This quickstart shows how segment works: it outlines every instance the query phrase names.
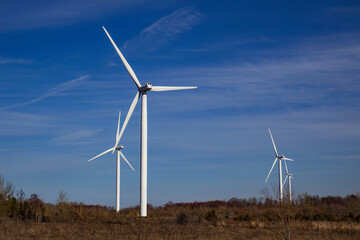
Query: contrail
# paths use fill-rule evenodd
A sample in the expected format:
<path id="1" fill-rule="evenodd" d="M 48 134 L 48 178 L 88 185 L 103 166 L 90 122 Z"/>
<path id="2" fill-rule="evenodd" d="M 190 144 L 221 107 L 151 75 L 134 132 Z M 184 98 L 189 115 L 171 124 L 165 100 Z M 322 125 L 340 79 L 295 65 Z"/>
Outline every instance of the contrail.
<path id="1" fill-rule="evenodd" d="M 0 109 L 1 110 L 5 110 L 10 109 L 21 106 L 29 105 L 40 101 L 49 97 L 55 96 L 60 93 L 72 88 L 73 87 L 75 86 L 80 82 L 90 77 L 88 76 L 90 75 L 85 75 L 75 79 L 62 83 L 51 89 L 41 96 L 26 102 L 15 104 L 1 108 Z"/>

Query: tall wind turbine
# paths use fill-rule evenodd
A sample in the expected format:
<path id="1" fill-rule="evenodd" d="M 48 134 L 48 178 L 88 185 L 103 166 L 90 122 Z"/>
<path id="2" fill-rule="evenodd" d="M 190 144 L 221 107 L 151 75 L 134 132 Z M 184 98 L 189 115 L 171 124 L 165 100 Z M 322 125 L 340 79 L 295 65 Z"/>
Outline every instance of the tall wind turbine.
<path id="1" fill-rule="evenodd" d="M 89 162 L 103 155 L 112 151 L 117 151 L 116 158 L 116 211 L 119 212 L 120 210 L 120 158 L 122 157 L 126 162 L 132 169 L 134 172 L 135 170 L 134 169 L 128 161 L 121 151 L 124 147 L 121 145 L 117 146 L 117 145 L 119 141 L 119 132 L 120 122 L 121 112 L 119 112 L 119 115 L 118 124 L 115 142 L 116 143 L 113 147 L 94 157 L 88 160 L 88 162 Z"/>
<path id="2" fill-rule="evenodd" d="M 283 199 L 283 190 L 282 173 L 282 169 L 281 160 L 288 161 L 294 161 L 293 159 L 287 158 L 283 155 L 278 155 L 278 154 L 272 135 L 270 129 L 268 129 L 269 131 L 273 146 L 275 154 L 275 159 L 268 175 L 265 182 L 266 183 L 277 161 L 278 161 L 279 169 L 279 188 L 280 200 L 282 203 Z"/>
<path id="3" fill-rule="evenodd" d="M 186 87 L 152 86 L 150 82 L 142 86 L 136 76 L 134 72 L 122 54 L 105 28 L 103 27 L 106 34 L 120 57 L 128 72 L 137 87 L 137 92 L 126 117 L 124 124 L 122 128 L 118 139 L 116 145 L 121 138 L 125 128 L 134 110 L 139 98 L 141 97 L 141 136 L 140 134 L 141 139 L 140 156 L 141 160 L 140 193 L 140 217 L 147 217 L 147 91 L 152 91 L 157 92 L 164 91 L 194 89 L 198 87 Z"/>
<path id="4" fill-rule="evenodd" d="M 285 160 L 284 164 L 285 162 L 286 172 L 286 177 L 284 181 L 283 186 L 283 188 L 288 178 L 289 179 L 288 186 L 289 200 L 290 204 L 292 200 L 291 183 L 292 178 L 293 179 L 292 175 L 293 177 L 293 174 L 290 174 L 288 171 L 287 165 Z"/>

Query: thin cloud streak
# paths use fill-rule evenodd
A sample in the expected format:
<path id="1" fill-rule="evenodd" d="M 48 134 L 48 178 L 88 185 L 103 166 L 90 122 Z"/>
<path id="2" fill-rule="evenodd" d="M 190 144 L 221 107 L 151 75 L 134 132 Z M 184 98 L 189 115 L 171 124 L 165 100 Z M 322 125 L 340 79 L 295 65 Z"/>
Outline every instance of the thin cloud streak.
<path id="1" fill-rule="evenodd" d="M 38 102 L 42 100 L 50 97 L 59 95 L 61 93 L 73 88 L 78 85 L 86 79 L 89 78 L 89 75 L 85 75 L 75 79 L 62 83 L 55 87 L 51 89 L 43 95 L 30 101 L 16 104 L 1 108 L 0 110 L 6 110 L 11 109 L 17 107 L 28 105 Z"/>
<path id="2" fill-rule="evenodd" d="M 60 136 L 53 139 L 53 141 L 64 144 L 72 144 L 70 145 L 79 144 L 85 144 L 89 142 L 90 141 L 87 141 L 89 137 L 91 137 L 102 131 L 102 129 L 96 129 L 94 130 L 82 130 L 78 131 L 65 135 Z"/>
<path id="3" fill-rule="evenodd" d="M 152 51 L 156 50 L 170 41 L 174 39 L 181 34 L 192 29 L 196 24 L 198 24 L 204 15 L 198 12 L 190 7 L 183 7 L 166 16 L 163 17 L 146 28 L 141 31 L 138 36 L 131 39 L 124 43 L 123 48 L 127 49 L 131 48 L 139 50 L 140 47 L 144 51 Z"/>
<path id="4" fill-rule="evenodd" d="M 233 49 L 236 47 L 243 45 L 255 44 L 262 43 L 268 43 L 273 41 L 260 36 L 257 38 L 241 40 L 238 40 L 224 41 L 207 44 L 202 44 L 201 46 L 192 48 L 187 48 L 177 49 L 174 51 L 181 52 L 198 53 L 205 52 L 209 52 L 222 51 L 226 49 L 232 48 Z"/>
<path id="5" fill-rule="evenodd" d="M 54 122 L 56 118 L 50 116 L 34 114 L 16 112 L 6 111 L 0 110 L 0 136 L 17 136 L 40 135 L 49 134 L 49 132 L 43 129 L 50 129 L 54 127 Z"/>
<path id="6" fill-rule="evenodd" d="M 335 13 L 344 14 L 360 14 L 360 8 L 358 7 L 337 7 L 335 8 L 331 8 L 331 11 Z"/>
<path id="7" fill-rule="evenodd" d="M 299 106 L 312 107 L 324 105 L 339 106 L 350 104 L 357 109 L 360 105 L 357 97 L 360 93 L 359 75 L 360 69 L 360 42 L 348 39 L 360 39 L 359 35 L 350 35 L 348 36 L 334 36 L 309 39 L 280 51 L 265 53 L 261 60 L 254 60 L 250 62 L 240 61 L 219 67 L 202 67 L 161 70 L 161 74 L 156 72 L 148 76 L 150 82 L 155 78 L 160 86 L 163 76 L 167 76 L 163 81 L 168 83 L 171 78 L 174 85 L 181 83 L 188 84 L 194 84 L 199 87 L 197 91 L 183 93 L 181 99 L 183 104 L 175 109 L 171 107 L 178 101 L 177 97 L 171 94 L 167 94 L 167 102 L 156 102 L 156 109 L 163 111 L 180 111 L 181 106 L 187 106 L 187 110 L 201 110 L 252 107 L 260 107 L 264 108 L 278 106 L 289 106 L 295 104 Z M 191 102 L 189 107 L 186 102 Z"/>
<path id="8" fill-rule="evenodd" d="M 18 64 L 26 64 L 31 63 L 34 61 L 30 59 L 14 58 L 10 58 L 0 57 L 0 64 L 13 64 L 11 63 Z"/>
<path id="9" fill-rule="evenodd" d="M 0 11 L 0 31 L 5 30 L 16 30 L 31 29 L 45 27 L 61 26 L 84 21 L 87 20 L 100 18 L 100 17 L 114 13 L 117 11 L 123 11 L 137 4 L 141 4 L 149 0 L 114 1 L 110 0 L 83 0 L 73 1 L 69 0 L 57 1 L 50 1 L 34 0 L 34 1 L 23 3 L 21 7 L 17 1 L 9 1 L 3 2 Z"/>

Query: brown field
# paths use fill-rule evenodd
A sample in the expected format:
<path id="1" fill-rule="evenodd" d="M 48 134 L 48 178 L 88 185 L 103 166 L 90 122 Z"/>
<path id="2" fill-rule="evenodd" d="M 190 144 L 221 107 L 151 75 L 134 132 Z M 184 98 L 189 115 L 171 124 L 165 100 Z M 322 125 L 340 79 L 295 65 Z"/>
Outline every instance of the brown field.
<path id="1" fill-rule="evenodd" d="M 124 224 L 118 223 L 88 223 L 84 222 L 66 223 L 58 222 L 44 223 L 26 222 L 19 220 L 2 220 L 0 226 L 0 239 L 105 239 L 161 239 L 166 240 L 189 239 L 265 239 L 284 239 L 277 224 L 253 221 L 249 222 L 228 222 L 224 221 L 215 225 L 208 223 L 197 223 L 177 224 L 174 219 L 166 221 L 158 219 L 146 218 L 148 219 L 137 219 L 133 222 Z M 292 231 L 290 239 L 360 239 L 360 223 L 330 222 L 306 222 L 298 221 L 292 223 Z"/>
<path id="2" fill-rule="evenodd" d="M 185 203 L 175 203 L 169 202 L 163 206 L 154 207 L 148 204 L 148 218 L 138 218 L 139 207 L 122 209 L 120 213 L 116 213 L 113 208 L 101 206 L 88 205 L 69 201 L 65 193 L 61 190 L 56 204 L 45 203 L 34 193 L 28 199 L 20 189 L 14 197 L 14 187 L 2 177 L 0 177 L 0 239 L 134 239 L 167 239 L 171 240 L 184 239 L 285 239 L 360 239 L 360 195 L 349 195 L 345 197 L 333 196 L 322 197 L 305 194 L 298 195 L 291 203 L 287 201 L 280 203 L 270 197 L 258 199 L 254 198 L 246 199 L 233 198 L 226 201 L 216 201 Z"/>

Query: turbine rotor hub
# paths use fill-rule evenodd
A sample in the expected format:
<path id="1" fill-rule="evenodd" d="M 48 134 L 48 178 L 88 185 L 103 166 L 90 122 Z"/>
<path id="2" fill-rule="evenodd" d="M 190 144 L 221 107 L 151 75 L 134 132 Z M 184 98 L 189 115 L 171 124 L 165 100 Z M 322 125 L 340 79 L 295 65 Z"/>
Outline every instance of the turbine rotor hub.
<path id="1" fill-rule="evenodd" d="M 122 145 L 118 145 L 120 146 L 116 147 L 116 150 L 120 150 L 124 148 L 124 146 Z"/>
<path id="2" fill-rule="evenodd" d="M 139 90 L 140 92 L 144 92 L 148 91 L 152 89 L 152 84 L 150 83 L 146 83 L 146 84 L 140 87 Z"/>

